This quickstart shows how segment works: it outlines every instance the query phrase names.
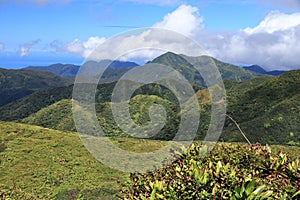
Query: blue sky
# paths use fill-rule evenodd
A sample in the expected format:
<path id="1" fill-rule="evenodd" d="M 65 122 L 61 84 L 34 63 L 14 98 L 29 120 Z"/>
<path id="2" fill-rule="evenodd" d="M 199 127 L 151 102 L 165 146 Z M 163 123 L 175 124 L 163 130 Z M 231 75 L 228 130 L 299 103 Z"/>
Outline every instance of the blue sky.
<path id="1" fill-rule="evenodd" d="M 209 54 L 222 60 L 237 64 L 259 64 L 268 69 L 299 69 L 300 63 L 296 55 L 300 53 L 298 41 L 300 40 L 300 0 L 286 0 L 284 4 L 279 0 L 268 0 L 264 3 L 254 0 L 167 0 L 163 1 L 155 0 L 66 0 L 0 0 L 1 31 L 0 36 L 0 67 L 11 68 L 18 68 L 30 65 L 46 65 L 57 62 L 81 64 L 92 49 L 105 40 L 125 31 L 139 27 L 152 27 L 157 25 L 162 28 L 166 28 L 180 32 L 183 28 L 175 21 L 186 20 L 186 31 L 182 33 L 198 41 Z M 145 61 L 152 57 L 145 57 Z"/>

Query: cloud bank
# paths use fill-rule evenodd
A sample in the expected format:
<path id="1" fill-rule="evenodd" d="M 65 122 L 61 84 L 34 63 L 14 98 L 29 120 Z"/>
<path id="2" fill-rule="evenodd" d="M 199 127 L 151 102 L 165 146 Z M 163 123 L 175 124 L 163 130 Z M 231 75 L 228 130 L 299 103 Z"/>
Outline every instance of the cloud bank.
<path id="1" fill-rule="evenodd" d="M 299 57 L 296 55 L 300 55 L 300 13 L 286 14 L 276 11 L 268 14 L 261 23 L 255 27 L 251 28 L 250 27 L 233 33 L 224 33 L 217 36 L 209 36 L 206 34 L 202 34 L 202 38 L 200 38 L 201 43 L 205 46 L 209 53 L 218 58 L 229 62 L 249 65 L 250 64 L 258 64 L 270 70 L 279 69 L 298 69 L 300 66 Z"/>

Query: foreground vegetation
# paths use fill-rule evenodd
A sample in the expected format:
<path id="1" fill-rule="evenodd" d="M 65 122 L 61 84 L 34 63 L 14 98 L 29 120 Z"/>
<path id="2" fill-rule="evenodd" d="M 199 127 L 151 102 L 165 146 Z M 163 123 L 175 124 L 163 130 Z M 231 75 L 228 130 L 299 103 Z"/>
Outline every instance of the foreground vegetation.
<path id="1" fill-rule="evenodd" d="M 195 194 L 204 195 L 203 198 L 224 195 L 245 195 L 258 190 L 258 195 L 268 195 L 272 197 L 287 195 L 291 197 L 299 187 L 299 166 L 299 162 L 290 161 L 300 157 L 299 147 L 279 146 L 271 146 L 272 152 L 266 147 L 255 146 L 251 147 L 238 144 L 222 144 L 217 146 L 208 157 L 201 158 L 196 155 L 201 150 L 197 144 L 172 165 L 164 169 L 144 175 L 132 174 L 130 179 L 129 175 L 109 168 L 97 161 L 85 148 L 76 133 L 59 131 L 28 125 L 9 122 L 0 122 L 0 199 L 116 199 L 121 197 L 129 199 L 156 196 L 155 199 L 159 199 L 160 195 L 166 195 L 172 199 L 170 195 L 178 195 L 177 199 L 181 196 L 186 198 Z M 121 148 L 136 152 L 152 151 L 160 148 L 165 145 L 165 141 L 150 140 L 127 138 L 113 138 L 112 141 Z M 279 152 L 281 148 L 290 153 L 291 157 Z M 123 185 L 122 193 L 120 193 L 120 181 Z M 161 190 L 160 183 L 166 188 Z M 203 190 L 205 185 L 207 193 Z"/>
<path id="2" fill-rule="evenodd" d="M 208 147 L 197 144 L 193 144 L 184 154 L 179 154 L 180 158 L 168 167 L 144 174 L 131 174 L 130 180 L 123 188 L 124 199 L 148 199 L 152 200 L 157 199 L 296 199 L 300 198 L 300 170 L 299 159 L 292 160 L 287 154 L 280 152 L 274 154 L 269 146 L 251 145 L 241 145 L 225 144 L 217 145 L 206 157 L 205 153 Z"/>

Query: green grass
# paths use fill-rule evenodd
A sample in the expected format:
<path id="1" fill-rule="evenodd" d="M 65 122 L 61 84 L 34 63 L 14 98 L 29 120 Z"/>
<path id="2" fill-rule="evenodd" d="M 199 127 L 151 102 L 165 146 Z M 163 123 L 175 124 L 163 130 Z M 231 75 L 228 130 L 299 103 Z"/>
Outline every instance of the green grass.
<path id="1" fill-rule="evenodd" d="M 59 198 L 68 199 L 68 197 L 81 197 L 87 199 L 95 198 L 96 199 L 111 199 L 115 198 L 119 191 L 118 180 L 127 179 L 127 174 L 108 168 L 95 159 L 84 147 L 76 133 L 59 131 L 21 124 L 0 122 L 0 143 L 5 146 L 4 150 L 0 154 L 0 198 L 6 196 L 15 199 L 52 199 Z"/>

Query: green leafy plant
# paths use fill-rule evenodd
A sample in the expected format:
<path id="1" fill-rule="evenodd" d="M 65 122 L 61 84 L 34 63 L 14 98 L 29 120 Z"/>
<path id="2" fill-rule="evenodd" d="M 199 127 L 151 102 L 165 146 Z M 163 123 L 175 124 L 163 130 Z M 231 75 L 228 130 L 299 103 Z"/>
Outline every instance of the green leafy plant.
<path id="1" fill-rule="evenodd" d="M 201 156 L 201 153 L 205 147 L 194 143 L 185 153 L 180 155 L 179 159 L 171 165 L 161 169 L 143 174 L 131 174 L 130 181 L 122 185 L 123 199 L 286 199 L 288 196 L 294 198 L 299 197 L 300 183 L 300 167 L 298 159 L 293 160 L 286 154 L 280 151 L 273 154 L 269 146 L 251 145 L 222 144 L 218 145 L 206 156 Z"/>

